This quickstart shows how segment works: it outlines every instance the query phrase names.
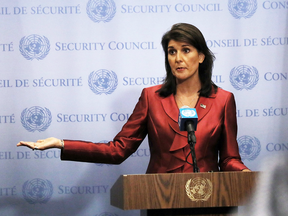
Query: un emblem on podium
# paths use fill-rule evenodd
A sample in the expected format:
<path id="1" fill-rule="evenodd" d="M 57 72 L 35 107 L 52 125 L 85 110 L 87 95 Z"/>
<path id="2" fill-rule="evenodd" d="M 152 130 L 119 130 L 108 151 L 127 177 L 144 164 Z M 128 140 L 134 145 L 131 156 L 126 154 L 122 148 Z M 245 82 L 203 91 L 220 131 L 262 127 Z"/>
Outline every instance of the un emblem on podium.
<path id="1" fill-rule="evenodd" d="M 51 182 L 50 181 L 37 178 L 30 181 L 26 181 L 23 186 L 22 189 L 22 191 L 24 198 L 28 203 L 33 204 L 40 203 L 38 204 L 43 204 L 47 203 L 50 199 L 53 193 L 53 187 Z"/>
<path id="2" fill-rule="evenodd" d="M 212 193 L 213 187 L 212 183 L 209 179 L 198 177 L 194 178 L 187 181 L 185 187 L 187 196 L 193 201 L 197 201 L 195 202 L 202 201 L 207 201 L 211 195 Z"/>

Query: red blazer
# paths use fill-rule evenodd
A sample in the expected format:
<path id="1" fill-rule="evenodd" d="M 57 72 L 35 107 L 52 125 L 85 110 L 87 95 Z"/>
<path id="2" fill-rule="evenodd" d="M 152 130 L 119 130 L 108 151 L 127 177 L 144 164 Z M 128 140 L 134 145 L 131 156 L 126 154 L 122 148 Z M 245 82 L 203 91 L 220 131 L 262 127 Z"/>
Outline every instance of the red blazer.
<path id="1" fill-rule="evenodd" d="M 193 167 L 184 161 L 190 150 L 187 140 L 187 132 L 179 131 L 178 120 L 179 111 L 173 95 L 164 98 L 155 93 L 161 86 L 156 86 L 143 89 L 141 96 L 132 114 L 122 129 L 110 143 L 94 143 L 90 142 L 65 140 L 65 146 L 61 153 L 61 160 L 68 160 L 101 163 L 119 164 L 135 152 L 147 134 L 149 143 L 151 158 L 147 169 L 147 173 L 186 172 L 193 172 Z M 239 154 L 238 145 L 236 140 L 237 132 L 236 111 L 235 102 L 233 94 L 218 88 L 217 94 L 213 94 L 209 97 L 200 97 L 196 105 L 198 120 L 197 130 L 195 133 L 197 141 L 195 148 L 197 161 L 200 172 L 215 171 L 239 171 L 247 168 L 242 162 Z M 191 155 L 187 160 L 192 163 Z"/>

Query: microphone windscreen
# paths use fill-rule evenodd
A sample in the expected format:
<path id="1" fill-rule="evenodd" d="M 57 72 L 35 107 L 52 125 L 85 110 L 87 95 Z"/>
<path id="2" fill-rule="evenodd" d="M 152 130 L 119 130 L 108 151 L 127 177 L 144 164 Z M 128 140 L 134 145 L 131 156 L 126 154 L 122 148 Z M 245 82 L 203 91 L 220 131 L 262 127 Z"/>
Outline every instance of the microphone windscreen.
<path id="1" fill-rule="evenodd" d="M 184 108 L 180 108 L 179 111 L 179 115 L 178 122 L 180 130 L 181 131 L 187 131 L 186 124 L 187 121 L 192 121 L 196 132 L 197 127 L 198 117 L 198 116 L 195 108 L 190 108 L 186 107 Z"/>

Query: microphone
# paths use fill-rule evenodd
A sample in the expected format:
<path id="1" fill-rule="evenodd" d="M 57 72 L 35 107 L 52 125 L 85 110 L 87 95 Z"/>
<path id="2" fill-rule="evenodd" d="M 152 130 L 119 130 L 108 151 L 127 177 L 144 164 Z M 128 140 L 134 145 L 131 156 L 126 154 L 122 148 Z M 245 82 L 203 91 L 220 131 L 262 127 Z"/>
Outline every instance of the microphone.
<path id="1" fill-rule="evenodd" d="M 179 115 L 178 122 L 180 130 L 181 131 L 186 131 L 190 132 L 192 131 L 196 131 L 197 128 L 198 116 L 195 108 L 183 107 L 179 109 Z"/>
<path id="2" fill-rule="evenodd" d="M 187 156 L 186 158 L 186 162 L 193 166 L 193 169 L 194 173 L 200 172 L 199 171 L 199 169 L 197 165 L 197 162 L 195 150 L 196 139 L 195 132 L 197 128 L 198 116 L 195 108 L 183 107 L 179 109 L 179 117 L 178 122 L 180 130 L 181 131 L 187 131 L 187 132 L 188 143 L 190 147 L 190 152 Z M 193 164 L 192 164 L 187 160 L 190 153 L 192 157 Z"/>

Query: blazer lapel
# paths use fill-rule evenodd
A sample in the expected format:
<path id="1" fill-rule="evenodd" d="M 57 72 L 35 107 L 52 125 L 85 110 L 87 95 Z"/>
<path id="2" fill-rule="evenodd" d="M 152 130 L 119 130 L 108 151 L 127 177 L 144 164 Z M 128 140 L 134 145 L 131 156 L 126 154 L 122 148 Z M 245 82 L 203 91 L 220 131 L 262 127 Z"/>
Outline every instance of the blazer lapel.
<path id="1" fill-rule="evenodd" d="M 181 135 L 187 137 L 187 133 L 184 131 L 180 131 L 178 123 L 179 110 L 173 95 L 171 93 L 171 95 L 167 97 L 162 99 L 161 102 L 164 110 L 168 117 L 168 122 L 170 126 L 176 133 Z"/>
<path id="2" fill-rule="evenodd" d="M 175 101 L 174 96 L 172 93 L 171 95 L 162 99 L 161 100 L 162 105 L 165 112 L 173 121 L 178 122 L 178 118 L 179 112 L 177 105 Z"/>
<path id="3" fill-rule="evenodd" d="M 196 109 L 198 117 L 198 121 L 199 123 L 210 110 L 213 104 L 214 100 L 214 99 L 216 96 L 217 95 L 213 94 L 212 95 L 207 98 L 208 97 L 200 97 L 196 105 Z"/>

